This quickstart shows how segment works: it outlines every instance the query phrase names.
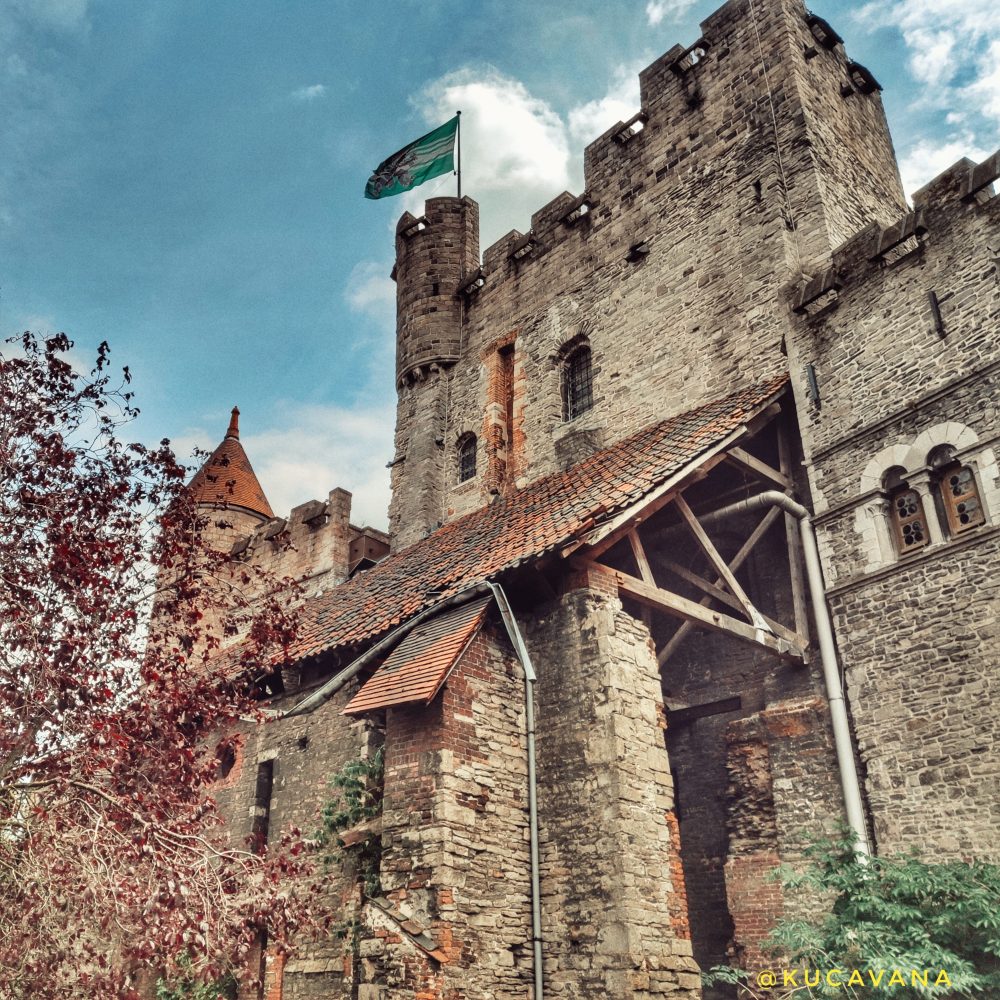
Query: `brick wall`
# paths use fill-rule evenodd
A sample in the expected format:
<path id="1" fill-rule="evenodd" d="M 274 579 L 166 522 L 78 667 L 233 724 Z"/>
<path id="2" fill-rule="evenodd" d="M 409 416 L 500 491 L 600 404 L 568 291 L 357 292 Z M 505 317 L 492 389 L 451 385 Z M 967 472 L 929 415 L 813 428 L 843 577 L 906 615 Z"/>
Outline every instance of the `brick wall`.
<path id="1" fill-rule="evenodd" d="M 521 1000 L 527 993 L 532 968 L 527 813 L 526 757 L 521 676 L 505 638 L 487 629 L 474 639 L 431 706 L 403 706 L 387 712 L 382 878 L 385 895 L 394 909 L 426 931 L 445 958 L 435 962 L 383 918 L 375 933 L 378 945 L 363 944 L 363 982 L 379 987 L 381 1000 L 449 1000 L 460 996 L 472 1000 Z"/>

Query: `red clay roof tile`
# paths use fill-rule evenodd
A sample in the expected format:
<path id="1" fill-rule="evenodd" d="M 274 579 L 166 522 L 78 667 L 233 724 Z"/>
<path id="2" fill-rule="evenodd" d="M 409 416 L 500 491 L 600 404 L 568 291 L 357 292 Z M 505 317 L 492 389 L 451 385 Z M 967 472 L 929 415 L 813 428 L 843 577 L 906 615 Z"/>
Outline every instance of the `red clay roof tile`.
<path id="1" fill-rule="evenodd" d="M 423 622 L 406 636 L 345 708 L 342 714 L 359 714 L 373 709 L 414 702 L 430 703 L 434 698 L 483 622 L 491 598 L 475 600 Z"/>
<path id="2" fill-rule="evenodd" d="M 239 410 L 234 406 L 226 437 L 192 479 L 188 488 L 195 503 L 243 507 L 268 519 L 273 518 L 274 514 L 239 440 L 238 418 Z"/>
<path id="3" fill-rule="evenodd" d="M 642 498 L 648 492 L 689 465 L 775 399 L 785 388 L 787 375 L 780 375 L 736 392 L 723 399 L 668 418 L 594 454 L 567 471 L 548 475 L 467 515 L 448 522 L 426 538 L 385 559 L 367 571 L 309 601 L 302 610 L 302 626 L 296 659 L 368 643 L 435 603 L 564 544 Z"/>

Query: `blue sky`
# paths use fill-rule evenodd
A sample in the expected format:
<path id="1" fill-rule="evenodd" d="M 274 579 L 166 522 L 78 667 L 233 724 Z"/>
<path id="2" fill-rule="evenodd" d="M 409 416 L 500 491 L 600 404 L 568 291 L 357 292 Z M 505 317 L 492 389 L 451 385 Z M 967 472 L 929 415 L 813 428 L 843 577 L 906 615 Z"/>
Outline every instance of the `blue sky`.
<path id="1" fill-rule="evenodd" d="M 218 443 L 234 402 L 242 407 L 243 440 L 276 511 L 340 486 L 355 492 L 355 521 L 383 524 L 394 409 L 392 231 L 399 213 L 432 194 L 453 192 L 454 179 L 441 178 L 403 197 L 372 203 L 361 196 L 372 166 L 398 147 L 463 108 L 464 188 L 482 205 L 484 246 L 512 228 L 526 229 L 531 211 L 564 189 L 580 190 L 583 145 L 617 120 L 637 111 L 637 72 L 674 43 L 696 40 L 699 21 L 719 4 L 689 0 L 539 2 L 535 0 L 405 0 L 380 8 L 334 0 L 3 0 L 0 20 L 0 331 L 66 330 L 87 358 L 102 338 L 110 341 L 115 360 L 132 368 L 142 414 L 134 434 L 147 440 L 171 437 L 181 454 Z M 1000 145 L 1000 26 L 993 0 L 884 0 L 872 4 L 815 0 L 812 6 L 845 36 L 849 53 L 878 76 L 909 191 L 963 155 L 979 159 Z"/>

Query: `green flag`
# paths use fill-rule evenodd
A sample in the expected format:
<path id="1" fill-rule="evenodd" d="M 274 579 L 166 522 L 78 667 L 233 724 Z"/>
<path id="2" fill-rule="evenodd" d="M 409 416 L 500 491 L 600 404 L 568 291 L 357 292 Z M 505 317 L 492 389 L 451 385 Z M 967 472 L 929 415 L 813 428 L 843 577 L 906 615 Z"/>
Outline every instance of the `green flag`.
<path id="1" fill-rule="evenodd" d="M 411 189 L 433 178 L 454 170 L 454 152 L 455 136 L 459 120 L 457 115 L 443 125 L 406 146 L 379 164 L 366 184 L 365 197 L 371 199 L 393 196 Z"/>

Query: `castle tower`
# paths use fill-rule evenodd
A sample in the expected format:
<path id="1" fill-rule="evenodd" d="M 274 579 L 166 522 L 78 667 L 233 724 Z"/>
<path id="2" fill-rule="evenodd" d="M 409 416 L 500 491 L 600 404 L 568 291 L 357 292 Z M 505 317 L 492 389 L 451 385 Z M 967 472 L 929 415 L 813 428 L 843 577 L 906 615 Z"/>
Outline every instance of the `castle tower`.
<path id="1" fill-rule="evenodd" d="M 445 517 L 444 496 L 446 475 L 450 369 L 463 356 L 465 303 L 457 292 L 464 279 L 479 268 L 479 206 L 469 198 L 440 197 L 428 200 L 422 218 L 405 213 L 396 228 L 397 337 L 396 380 L 398 399 L 395 455 L 392 467 L 392 502 L 390 506 L 390 533 L 399 549 L 431 532 Z"/>
<path id="2" fill-rule="evenodd" d="M 228 552 L 236 538 L 250 534 L 262 523 L 273 518 L 274 514 L 239 439 L 239 409 L 234 407 L 225 437 L 191 481 L 188 488 L 195 505 L 208 521 L 204 534 L 212 548 Z M 211 511 L 219 511 L 219 516 L 212 516 Z"/>
<path id="3" fill-rule="evenodd" d="M 834 250 L 868 224 L 891 225 L 906 209 L 877 80 L 850 58 L 837 31 L 797 0 L 731 0 L 701 23 L 702 36 L 689 46 L 676 45 L 640 73 L 640 105 L 630 121 L 613 123 L 584 150 L 584 192 L 563 192 L 533 214 L 529 232 L 511 231 L 477 257 L 477 207 L 470 199 L 430 198 L 424 216 L 403 215 L 396 232 L 398 410 L 389 527 L 399 549 L 502 492 L 568 465 L 650 424 L 790 366 L 790 330 L 783 288 L 828 270 Z M 584 407 L 567 406 L 568 370 L 574 360 L 587 379 Z"/>

